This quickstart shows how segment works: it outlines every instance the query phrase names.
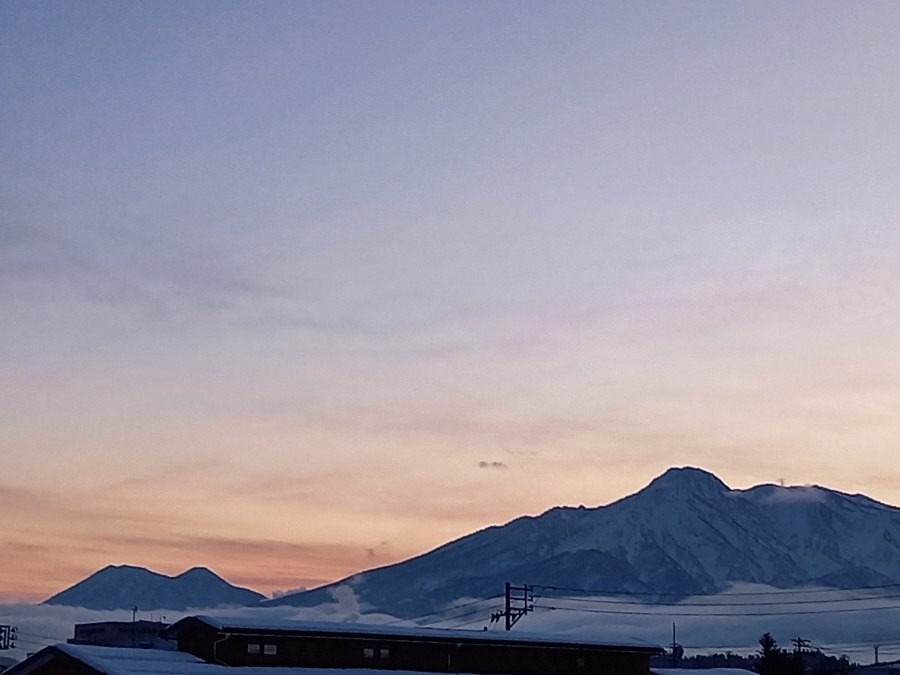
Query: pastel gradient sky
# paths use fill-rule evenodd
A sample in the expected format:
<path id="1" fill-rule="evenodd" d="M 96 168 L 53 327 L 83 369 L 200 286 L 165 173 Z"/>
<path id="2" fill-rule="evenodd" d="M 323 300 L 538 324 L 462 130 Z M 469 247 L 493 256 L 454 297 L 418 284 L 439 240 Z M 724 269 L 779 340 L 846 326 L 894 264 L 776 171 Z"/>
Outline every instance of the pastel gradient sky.
<path id="1" fill-rule="evenodd" d="M 872 2 L 496 2 L 121 2 L 8 0 L 0 4 L 0 217 L 0 601 L 42 599 L 108 563 L 138 563 L 169 574 L 200 564 L 262 592 L 317 584 L 418 553 L 482 527 L 561 504 L 601 505 L 638 489 L 670 465 L 702 465 L 736 488 L 763 482 L 817 483 L 900 505 L 900 3 Z"/>

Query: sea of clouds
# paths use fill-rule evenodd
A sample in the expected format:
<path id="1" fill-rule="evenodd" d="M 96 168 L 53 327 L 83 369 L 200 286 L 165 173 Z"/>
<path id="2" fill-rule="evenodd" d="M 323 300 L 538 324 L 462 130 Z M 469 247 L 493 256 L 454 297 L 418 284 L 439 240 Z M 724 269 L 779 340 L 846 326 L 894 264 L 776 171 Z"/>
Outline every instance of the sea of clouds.
<path id="1" fill-rule="evenodd" d="M 651 605 L 620 598 L 535 598 L 535 611 L 522 618 L 513 630 L 595 638 L 613 641 L 639 639 L 660 645 L 670 644 L 674 622 L 677 641 L 684 646 L 686 655 L 716 652 L 755 653 L 759 638 L 764 632 L 772 633 L 783 647 L 790 647 L 790 640 L 798 636 L 812 641 L 813 645 L 837 656 L 847 654 L 853 661 L 872 662 L 874 644 L 881 644 L 880 661 L 900 658 L 900 601 L 894 596 L 824 590 L 818 595 L 808 588 L 795 594 L 759 586 L 739 585 L 720 595 L 685 599 L 677 605 Z M 74 607 L 20 603 L 0 605 L 0 623 L 18 626 L 19 637 L 17 648 L 4 654 L 19 660 L 43 647 L 72 637 L 74 624 L 108 620 L 130 621 L 131 610 L 103 611 Z M 332 601 L 312 608 L 283 607 L 197 608 L 184 611 L 157 610 L 138 613 L 138 619 L 173 621 L 189 615 L 200 614 L 255 619 L 352 622 L 400 625 L 420 625 L 385 614 L 368 613 L 361 607 L 351 587 L 343 586 L 332 593 Z M 462 599 L 425 623 L 434 627 L 479 630 L 502 630 L 502 626 L 490 622 L 490 614 L 500 608 L 496 601 Z"/>

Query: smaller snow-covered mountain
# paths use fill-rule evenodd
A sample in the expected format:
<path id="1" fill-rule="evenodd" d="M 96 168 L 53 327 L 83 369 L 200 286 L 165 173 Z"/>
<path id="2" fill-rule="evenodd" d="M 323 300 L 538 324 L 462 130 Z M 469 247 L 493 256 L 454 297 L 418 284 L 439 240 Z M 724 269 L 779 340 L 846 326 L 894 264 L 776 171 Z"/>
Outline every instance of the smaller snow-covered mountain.
<path id="1" fill-rule="evenodd" d="M 208 569 L 197 566 L 175 576 L 163 575 L 141 567 L 126 565 L 109 565 L 70 587 L 52 596 L 41 604 L 74 606 L 100 610 L 130 609 L 136 607 L 142 610 L 205 608 L 252 605 L 264 599 L 263 595 L 251 590 L 232 585 Z"/>

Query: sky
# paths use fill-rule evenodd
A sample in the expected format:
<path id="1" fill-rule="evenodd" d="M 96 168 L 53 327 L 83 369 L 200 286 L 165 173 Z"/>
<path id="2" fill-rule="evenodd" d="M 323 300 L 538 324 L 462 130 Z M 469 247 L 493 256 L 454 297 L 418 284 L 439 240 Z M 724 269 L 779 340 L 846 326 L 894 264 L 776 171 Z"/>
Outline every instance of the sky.
<path id="1" fill-rule="evenodd" d="M 475 530 L 559 504 L 599 506 L 638 490 L 670 466 L 701 465 L 737 489 L 760 483 L 818 484 L 900 505 L 900 312 L 900 134 L 900 5 L 893 2 L 411 2 L 81 2 L 9 0 L 0 4 L 0 483 L 0 602 L 38 602 L 107 564 L 136 563 L 170 575 L 199 564 L 264 593 L 319 584 L 412 556 Z"/>

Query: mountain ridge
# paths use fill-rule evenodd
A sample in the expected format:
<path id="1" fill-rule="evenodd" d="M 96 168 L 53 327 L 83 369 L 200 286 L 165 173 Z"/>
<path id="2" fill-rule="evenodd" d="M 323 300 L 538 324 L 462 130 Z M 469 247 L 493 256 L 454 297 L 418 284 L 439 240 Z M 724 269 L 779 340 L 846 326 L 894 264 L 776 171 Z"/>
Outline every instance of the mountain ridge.
<path id="1" fill-rule="evenodd" d="M 241 606 L 257 603 L 266 597 L 249 589 L 235 586 L 205 567 L 193 567 L 173 576 L 165 575 L 139 566 L 127 565 L 108 565 L 73 585 L 53 595 L 40 604 L 74 606 L 102 610 L 130 609 L 136 607 L 145 610 L 157 609 L 184 610 L 191 608 L 210 608 L 222 606 Z"/>
<path id="2" fill-rule="evenodd" d="M 332 591 L 346 585 L 355 591 L 362 611 L 382 612 L 410 619 L 430 614 L 464 599 L 496 597 L 506 582 L 591 589 L 610 596 L 636 594 L 649 600 L 720 592 L 734 583 L 752 583 L 784 588 L 817 585 L 834 588 L 855 588 L 900 583 L 900 509 L 860 494 L 851 494 L 815 485 L 789 486 L 766 483 L 743 489 L 732 489 L 712 473 L 696 467 L 672 467 L 642 489 L 602 506 L 555 506 L 538 515 L 522 515 L 502 525 L 491 525 L 401 562 L 373 568 L 317 588 L 268 600 L 251 590 L 234 587 L 205 567 L 194 567 L 170 578 L 137 566 L 110 565 L 44 602 L 106 609 L 188 609 L 221 605 L 308 606 L 333 603 Z M 161 595 L 160 585 L 171 587 Z"/>
<path id="3" fill-rule="evenodd" d="M 328 602 L 328 592 L 341 584 L 353 587 L 363 608 L 411 619 L 463 598 L 491 597 L 502 591 L 505 582 L 599 589 L 612 595 L 640 593 L 650 597 L 717 593 L 737 582 L 768 584 L 782 589 L 817 584 L 833 587 L 855 587 L 900 582 L 900 509 L 861 495 L 852 495 L 818 486 L 759 485 L 742 490 L 733 490 L 712 473 L 695 467 L 673 467 L 651 481 L 645 488 L 606 505 L 594 507 L 554 507 L 537 516 L 520 516 L 503 525 L 487 527 L 406 561 L 369 570 L 322 587 L 268 601 L 262 605 L 308 605 Z"/>

